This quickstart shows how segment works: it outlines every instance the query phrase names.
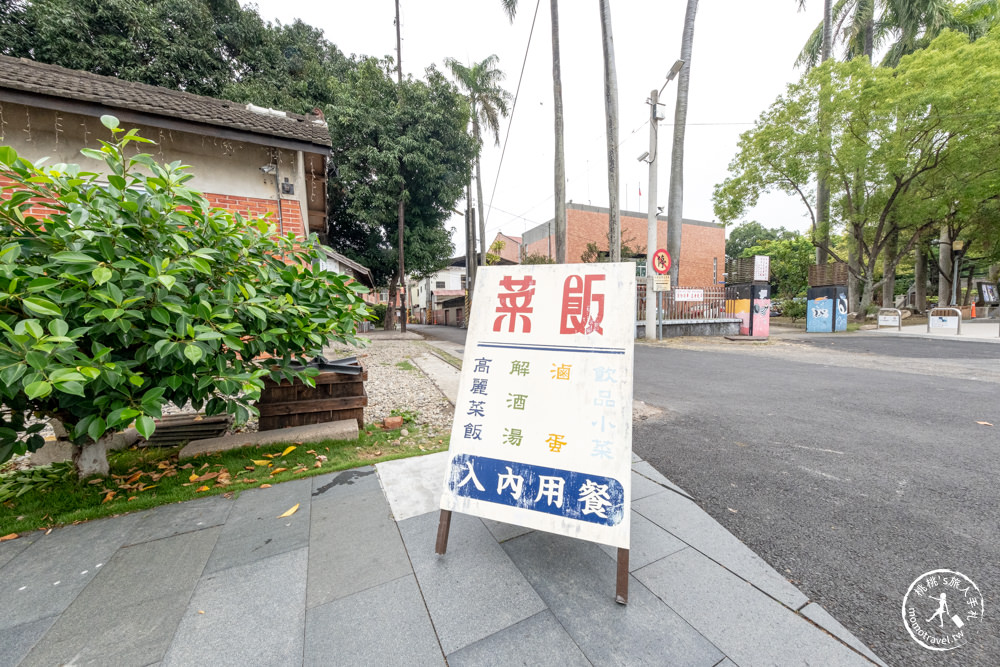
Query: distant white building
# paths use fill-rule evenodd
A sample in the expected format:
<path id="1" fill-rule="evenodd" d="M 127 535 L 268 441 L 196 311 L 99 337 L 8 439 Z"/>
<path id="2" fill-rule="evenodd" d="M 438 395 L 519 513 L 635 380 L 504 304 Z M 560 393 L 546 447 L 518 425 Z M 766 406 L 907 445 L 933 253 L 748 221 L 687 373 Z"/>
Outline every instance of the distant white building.
<path id="1" fill-rule="evenodd" d="M 410 309 L 411 321 L 423 324 L 437 324 L 451 326 L 463 326 L 465 322 L 466 268 L 466 256 L 451 258 L 447 267 L 421 280 L 409 279 L 407 285 L 407 298 Z M 504 265 L 516 264 L 501 257 L 499 264 Z"/>

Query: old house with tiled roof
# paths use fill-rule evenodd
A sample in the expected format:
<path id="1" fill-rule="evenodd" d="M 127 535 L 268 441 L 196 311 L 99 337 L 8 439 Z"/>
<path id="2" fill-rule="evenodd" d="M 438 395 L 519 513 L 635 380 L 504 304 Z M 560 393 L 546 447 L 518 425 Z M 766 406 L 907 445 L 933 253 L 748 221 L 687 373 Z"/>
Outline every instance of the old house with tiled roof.
<path id="1" fill-rule="evenodd" d="M 77 163 L 95 171 L 104 165 L 80 154 L 81 147 L 98 148 L 100 139 L 109 140 L 110 134 L 98 120 L 105 113 L 117 117 L 125 129 L 138 128 L 140 135 L 157 142 L 144 148 L 162 162 L 180 161 L 194 168 L 192 186 L 205 194 L 212 205 L 255 217 L 270 213 L 281 232 L 303 237 L 311 232 L 326 236 L 326 172 L 331 143 L 326 122 L 318 115 L 304 116 L 157 87 L 0 55 L 0 144 L 9 145 L 32 162 L 47 157 L 49 163 Z M 371 277 L 363 267 L 353 267 L 331 255 L 331 262 L 347 267 L 345 271 L 370 285 Z"/>

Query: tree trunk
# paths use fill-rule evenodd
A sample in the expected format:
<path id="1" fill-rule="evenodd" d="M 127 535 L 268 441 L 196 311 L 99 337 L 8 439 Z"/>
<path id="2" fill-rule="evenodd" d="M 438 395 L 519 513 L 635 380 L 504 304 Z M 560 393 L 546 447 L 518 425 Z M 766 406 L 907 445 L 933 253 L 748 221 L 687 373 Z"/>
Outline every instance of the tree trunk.
<path id="1" fill-rule="evenodd" d="M 952 240 L 950 236 L 950 231 L 947 225 L 943 225 L 940 233 L 939 256 L 938 267 L 939 271 L 938 280 L 938 306 L 944 306 L 951 305 L 952 275 L 953 268 L 952 255 Z"/>
<path id="2" fill-rule="evenodd" d="M 471 195 L 471 181 L 467 187 L 466 235 L 466 274 L 467 292 L 465 321 L 467 326 L 473 302 L 476 273 L 475 249 L 476 245 L 476 236 Z M 428 310 L 432 303 L 431 294 L 428 289 Z"/>
<path id="3" fill-rule="evenodd" d="M 684 64 L 679 73 L 677 87 L 677 95 L 675 109 L 668 205 L 667 249 L 672 259 L 672 264 L 670 269 L 671 283 L 673 287 L 679 286 L 679 274 L 682 240 L 683 208 L 683 177 L 684 147 L 693 39 L 698 0 L 688 0 L 687 4 L 682 38 L 681 55 Z"/>
<path id="4" fill-rule="evenodd" d="M 389 331 L 395 329 L 395 312 L 396 290 L 398 283 L 398 274 L 394 274 L 390 281 L 388 289 L 388 301 L 386 313 L 384 321 L 384 330 Z"/>
<path id="5" fill-rule="evenodd" d="M 567 263 L 566 197 L 562 91 L 558 26 L 558 0 L 550 0 L 552 36 L 554 112 L 555 145 L 554 204 L 554 214 L 556 254 L 556 263 Z"/>
<path id="6" fill-rule="evenodd" d="M 814 241 L 817 247 L 816 252 L 816 264 L 824 264 L 828 262 L 829 242 L 829 214 L 830 210 L 829 199 L 830 194 L 827 179 L 829 171 L 829 151 L 824 147 L 830 140 L 830 129 L 823 111 L 824 102 L 829 102 L 829 86 L 821 85 L 820 96 L 819 129 L 824 146 L 821 148 L 819 166 L 817 174 L 816 213 L 816 231 Z M 821 52 L 821 63 L 829 59 L 832 52 L 833 30 L 833 0 L 824 0 L 823 33 Z"/>
<path id="7" fill-rule="evenodd" d="M 848 241 L 848 294 L 849 312 L 854 312 L 856 315 L 861 314 L 860 305 L 860 293 L 859 278 L 861 270 L 860 244 L 858 237 L 864 230 L 858 225 L 850 224 L 850 234 Z"/>
<path id="8" fill-rule="evenodd" d="M 482 185 L 481 178 L 480 158 L 478 152 L 475 159 L 477 198 L 479 237 L 479 241 L 480 265 L 485 264 L 486 255 L 485 232 L 485 222 Z M 479 123 L 476 114 L 475 108 L 473 106 L 473 129 L 477 146 L 482 146 Z"/>
<path id="9" fill-rule="evenodd" d="M 94 475 L 106 476 L 109 472 L 109 464 L 107 458 L 107 452 L 126 448 L 134 444 L 139 439 L 139 432 L 132 427 L 122 432 L 109 432 L 97 441 L 76 446 L 72 457 L 79 479 Z"/>
<path id="10" fill-rule="evenodd" d="M 1000 264 L 991 264 L 988 269 L 988 279 L 990 283 L 995 284 L 998 282 L 998 278 L 1000 278 Z"/>
<path id="11" fill-rule="evenodd" d="M 916 312 L 925 312 L 927 304 L 926 300 L 927 290 L 927 245 L 923 237 L 919 235 L 915 243 L 915 255 L 914 262 L 915 270 L 914 274 L 915 284 L 914 308 Z"/>
<path id="12" fill-rule="evenodd" d="M 899 242 L 898 231 L 893 231 L 887 240 L 883 256 L 883 270 L 884 282 L 882 288 L 882 306 L 889 308 L 894 307 L 895 295 L 895 265 Z"/>
<path id="13" fill-rule="evenodd" d="M 867 277 L 862 282 L 860 303 L 857 311 L 855 319 L 861 322 L 865 321 L 868 306 L 872 304 L 874 293 L 873 278 Z"/>
<path id="14" fill-rule="evenodd" d="M 609 252 L 611 262 L 621 262 L 621 227 L 619 197 L 620 193 L 619 180 L 618 115 L 618 99 L 616 69 L 610 10 L 610 0 L 599 0 L 600 15 L 604 61 L 604 85 L 605 99 L 609 202 Z"/>

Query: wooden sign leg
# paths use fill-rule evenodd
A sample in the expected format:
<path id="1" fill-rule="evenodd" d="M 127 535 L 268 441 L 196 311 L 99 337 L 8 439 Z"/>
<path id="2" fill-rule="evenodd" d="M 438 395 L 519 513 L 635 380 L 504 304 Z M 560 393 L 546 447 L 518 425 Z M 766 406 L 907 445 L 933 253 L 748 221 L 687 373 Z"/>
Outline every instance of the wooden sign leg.
<path id="1" fill-rule="evenodd" d="M 448 542 L 452 512 L 449 510 L 442 509 L 439 520 L 439 524 L 435 549 L 435 553 L 439 555 L 445 555 Z"/>
<path id="2" fill-rule="evenodd" d="M 616 594 L 616 602 L 623 605 L 628 603 L 629 562 L 629 549 L 619 548 L 617 551 L 617 571 Z"/>

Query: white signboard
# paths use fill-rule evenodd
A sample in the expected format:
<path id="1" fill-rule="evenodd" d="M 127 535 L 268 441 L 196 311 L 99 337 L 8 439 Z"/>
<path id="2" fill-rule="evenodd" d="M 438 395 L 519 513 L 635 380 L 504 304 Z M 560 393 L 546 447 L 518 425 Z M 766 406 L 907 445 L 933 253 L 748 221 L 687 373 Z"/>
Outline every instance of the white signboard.
<path id="1" fill-rule="evenodd" d="M 932 328 L 956 328 L 957 330 L 959 319 L 957 316 L 934 316 L 929 318 L 929 326 Z"/>
<path id="2" fill-rule="evenodd" d="M 670 281 L 671 277 L 668 275 L 654 275 L 654 281 L 653 290 L 657 292 L 666 291 L 670 291 L 671 287 Z"/>
<path id="3" fill-rule="evenodd" d="M 475 285 L 476 305 L 469 325 L 441 503 L 441 508 L 629 549 L 634 316 L 635 272 L 633 263 L 481 267 Z"/>
<path id="4" fill-rule="evenodd" d="M 754 256 L 754 281 L 769 281 L 769 270 L 770 256 Z"/>
<path id="5" fill-rule="evenodd" d="M 704 300 L 704 289 L 684 288 L 679 288 L 674 291 L 675 301 L 700 302 Z"/>
<path id="6" fill-rule="evenodd" d="M 899 326 L 900 322 L 899 316 L 893 315 L 878 315 L 878 326 Z"/>

